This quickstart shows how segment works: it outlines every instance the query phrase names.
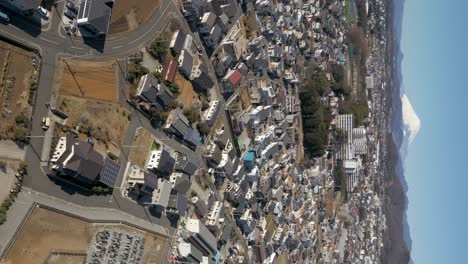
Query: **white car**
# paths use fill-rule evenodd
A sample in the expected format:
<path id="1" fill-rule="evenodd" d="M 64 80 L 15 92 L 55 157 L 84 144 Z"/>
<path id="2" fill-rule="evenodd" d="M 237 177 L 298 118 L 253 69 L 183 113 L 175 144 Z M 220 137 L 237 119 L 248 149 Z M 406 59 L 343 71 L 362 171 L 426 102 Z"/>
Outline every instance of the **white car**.
<path id="1" fill-rule="evenodd" d="M 38 11 L 44 18 L 48 19 L 49 17 L 49 12 L 44 8 L 40 6 L 38 7 Z"/>

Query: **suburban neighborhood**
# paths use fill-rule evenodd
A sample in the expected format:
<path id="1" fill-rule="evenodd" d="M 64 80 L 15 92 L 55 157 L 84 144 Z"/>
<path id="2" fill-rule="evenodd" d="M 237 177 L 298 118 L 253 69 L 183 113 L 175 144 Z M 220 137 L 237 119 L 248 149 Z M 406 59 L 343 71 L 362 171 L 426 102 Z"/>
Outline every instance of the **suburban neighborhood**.
<path id="1" fill-rule="evenodd" d="M 389 102 L 386 98 L 389 74 L 386 14 L 387 6 L 384 0 L 137 0 L 12 0 L 0 2 L 0 104 L 0 176 L 3 180 L 0 220 L 0 260 L 8 263 L 384 263 L 387 228 L 385 177 L 389 123 L 385 114 Z"/>

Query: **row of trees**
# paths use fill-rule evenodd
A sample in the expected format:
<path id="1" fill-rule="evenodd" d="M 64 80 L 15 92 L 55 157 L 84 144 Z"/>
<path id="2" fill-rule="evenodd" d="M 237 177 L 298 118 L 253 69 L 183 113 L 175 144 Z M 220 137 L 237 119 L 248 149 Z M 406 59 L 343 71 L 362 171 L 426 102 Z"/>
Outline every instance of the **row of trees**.
<path id="1" fill-rule="evenodd" d="M 19 172 L 19 176 L 17 178 L 19 184 L 17 185 L 16 186 L 6 199 L 1 203 L 0 208 L 0 224 L 2 224 L 6 221 L 8 208 L 9 209 L 10 208 L 16 198 L 18 194 L 21 190 L 24 177 L 27 173 L 27 163 L 23 161 L 23 162 L 20 163 L 18 171 Z"/>
<path id="2" fill-rule="evenodd" d="M 302 118 L 304 138 L 303 143 L 307 154 L 312 157 L 319 157 L 324 155 L 328 142 L 328 128 L 331 121 L 331 110 L 323 105 L 320 100 L 322 95 L 328 90 L 329 82 L 323 73 L 319 73 L 313 75 L 309 81 L 300 89 L 299 95 L 301 102 Z"/>

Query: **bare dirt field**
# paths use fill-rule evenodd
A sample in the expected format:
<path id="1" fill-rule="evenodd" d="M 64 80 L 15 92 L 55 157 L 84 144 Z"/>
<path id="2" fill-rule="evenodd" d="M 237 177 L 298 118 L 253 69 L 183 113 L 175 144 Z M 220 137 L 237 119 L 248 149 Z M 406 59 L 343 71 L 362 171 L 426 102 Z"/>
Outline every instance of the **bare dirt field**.
<path id="1" fill-rule="evenodd" d="M 85 134 L 90 134 L 91 136 L 110 148 L 110 145 L 115 145 L 120 146 L 126 133 L 130 118 L 130 113 L 126 110 L 117 104 L 89 99 L 84 99 L 71 96 L 60 96 L 57 100 L 57 107 L 69 115 L 67 121 L 67 125 L 74 128 L 78 126 L 80 127 L 79 131 Z"/>
<path id="2" fill-rule="evenodd" d="M 67 252 L 71 253 L 86 254 L 95 229 L 102 227 L 104 225 L 91 223 L 42 208 L 34 208 L 30 216 L 23 227 L 7 255 L 4 263 L 8 264 L 25 263 L 44 263 L 51 252 Z M 162 255 L 165 251 L 166 244 L 167 240 L 149 233 L 123 225 L 111 225 L 114 227 L 132 232 L 138 232 L 145 236 L 145 246 L 142 263 L 161 263 Z M 74 257 L 57 255 L 49 258 L 48 263 L 68 263 L 73 264 L 83 263 L 83 256 L 78 256 Z"/>
<path id="3" fill-rule="evenodd" d="M 114 3 L 109 29 L 109 35 L 113 35 L 116 34 L 130 31 L 136 29 L 140 25 L 150 18 L 153 13 L 159 8 L 161 4 L 161 0 L 118 0 Z"/>
<path id="4" fill-rule="evenodd" d="M 50 251 L 55 250 L 87 253 L 88 246 L 92 235 L 92 228 L 90 224 L 86 222 L 41 208 L 34 208 L 29 218 L 23 227 L 8 254 L 5 263 L 9 264 L 20 263 L 42 263 L 47 257 Z"/>
<path id="5" fill-rule="evenodd" d="M 135 164 L 143 168 L 144 166 L 150 150 L 151 150 L 153 142 L 153 137 L 150 132 L 149 132 L 145 129 L 140 127 L 137 131 L 137 132 L 133 141 L 132 147 L 130 151 L 129 158 L 130 161 Z"/>
<path id="6" fill-rule="evenodd" d="M 179 88 L 179 95 L 177 98 L 178 101 L 188 108 L 192 106 L 192 101 L 196 98 L 198 98 L 198 94 L 195 92 L 193 87 L 190 81 L 186 80 L 179 72 L 177 72 L 175 77 L 174 82 Z"/>
<path id="7" fill-rule="evenodd" d="M 37 76 L 38 73 L 32 63 L 34 57 L 35 58 L 34 54 L 17 47 L 0 41 L 0 122 L 3 126 L 0 126 L 0 138 L 5 139 L 11 139 L 14 137 L 16 128 L 15 117 L 21 113 L 25 116 L 29 118 L 32 107 L 28 104 L 29 92 L 33 78 Z"/>
<path id="8" fill-rule="evenodd" d="M 117 102 L 118 86 L 118 67 L 115 61 L 75 61 L 72 60 L 63 62 L 63 72 L 59 90 L 59 95 L 65 95 L 82 97 L 113 102 Z"/>

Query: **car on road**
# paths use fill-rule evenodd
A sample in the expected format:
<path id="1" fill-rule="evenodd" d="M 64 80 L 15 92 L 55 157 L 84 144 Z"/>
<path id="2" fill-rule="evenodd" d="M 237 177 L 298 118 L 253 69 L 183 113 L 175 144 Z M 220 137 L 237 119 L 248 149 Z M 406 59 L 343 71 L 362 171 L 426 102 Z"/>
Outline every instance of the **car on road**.
<path id="1" fill-rule="evenodd" d="M 76 18 L 76 14 L 73 12 L 69 10 L 66 10 L 64 13 L 65 16 L 71 19 L 75 19 Z"/>
<path id="2" fill-rule="evenodd" d="M 0 12 L 0 22 L 4 23 L 6 24 L 10 22 L 10 19 L 8 15 L 2 12 Z"/>
<path id="3" fill-rule="evenodd" d="M 47 19 L 49 18 L 49 14 L 48 10 L 47 10 L 41 6 L 39 6 L 38 9 L 39 14 L 42 16 L 43 16 L 43 18 Z"/>
<path id="4" fill-rule="evenodd" d="M 42 128 L 43 130 L 47 130 L 50 126 L 50 118 L 48 117 L 44 117 L 42 120 Z"/>

